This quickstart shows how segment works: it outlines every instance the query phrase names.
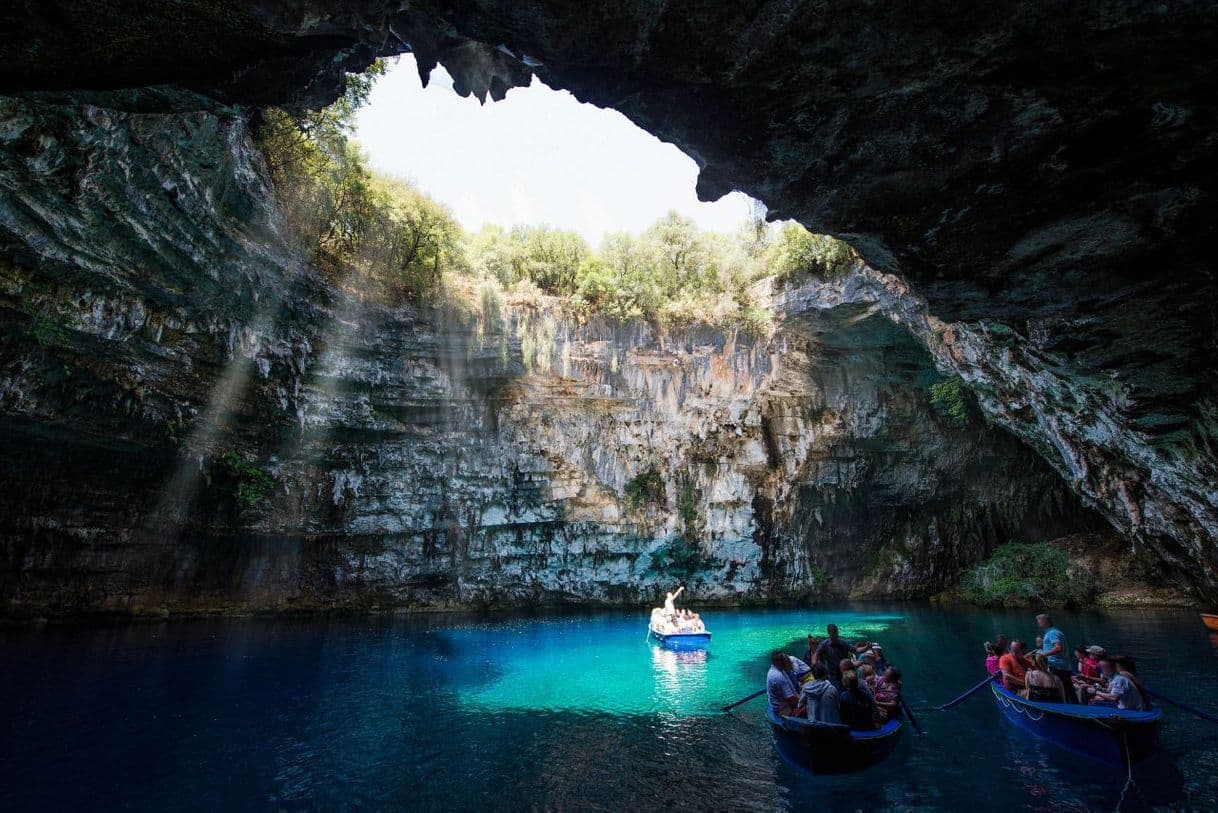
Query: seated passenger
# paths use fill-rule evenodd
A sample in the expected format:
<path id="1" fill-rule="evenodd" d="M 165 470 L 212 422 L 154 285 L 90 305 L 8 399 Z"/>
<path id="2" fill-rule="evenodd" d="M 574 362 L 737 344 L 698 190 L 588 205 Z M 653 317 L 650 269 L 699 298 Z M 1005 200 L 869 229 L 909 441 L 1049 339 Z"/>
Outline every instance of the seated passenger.
<path id="1" fill-rule="evenodd" d="M 877 675 L 883 675 L 889 666 L 886 660 L 882 645 L 874 641 L 871 645 L 871 649 L 875 654 L 874 668 L 875 668 Z"/>
<path id="2" fill-rule="evenodd" d="M 841 723 L 838 706 L 839 692 L 828 679 L 828 669 L 823 663 L 816 663 L 811 666 L 811 680 L 804 684 L 802 691 L 802 697 L 806 707 L 806 718 L 810 721 L 837 724 Z"/>
<path id="3" fill-rule="evenodd" d="M 867 694 L 860 690 L 857 673 L 853 671 L 845 671 L 842 676 L 843 689 L 839 696 L 839 713 L 842 723 L 857 731 L 866 731 L 875 729 L 875 703 Z"/>
<path id="4" fill-rule="evenodd" d="M 1114 706 L 1120 710 L 1143 711 L 1147 709 L 1142 689 L 1136 675 L 1136 671 L 1131 671 L 1130 667 L 1136 668 L 1131 658 L 1106 656 L 1100 660 L 1101 673 L 1108 679 L 1107 687 L 1090 687 L 1088 691 L 1093 694 L 1092 705 Z"/>
<path id="5" fill-rule="evenodd" d="M 771 665 L 767 674 L 766 686 L 769 703 L 774 712 L 782 716 L 789 716 L 793 714 L 798 704 L 799 693 L 793 671 L 792 659 L 781 651 L 774 651 L 771 656 Z"/>
<path id="6" fill-rule="evenodd" d="M 877 679 L 875 689 L 875 699 L 881 720 L 887 720 L 893 715 L 899 712 L 902 683 L 900 671 L 894 667 L 889 667 L 881 677 Z"/>
<path id="7" fill-rule="evenodd" d="M 986 655 L 985 662 L 986 673 L 992 676 L 997 676 L 1000 671 L 999 662 L 999 654 L 994 643 L 987 641 L 983 644 Z"/>
<path id="8" fill-rule="evenodd" d="M 1017 692 L 1025 688 L 1024 677 L 1027 670 L 1031 665 L 1024 653 L 1024 643 L 1020 640 L 1015 640 L 1010 643 L 1010 651 L 1000 657 L 999 662 L 1003 685 L 1008 691 Z"/>
<path id="9" fill-rule="evenodd" d="M 875 699 L 875 685 L 877 679 L 873 668 L 869 663 L 863 662 L 857 668 L 856 673 L 858 677 L 860 688 L 863 689 Z"/>
<path id="10" fill-rule="evenodd" d="M 1068 703 L 1066 691 L 1060 679 L 1050 671 L 1047 657 L 1043 654 L 1038 653 L 1032 657 L 1032 668 L 1028 669 L 1024 675 L 1025 689 L 1021 694 L 1031 701 L 1051 703 Z"/>

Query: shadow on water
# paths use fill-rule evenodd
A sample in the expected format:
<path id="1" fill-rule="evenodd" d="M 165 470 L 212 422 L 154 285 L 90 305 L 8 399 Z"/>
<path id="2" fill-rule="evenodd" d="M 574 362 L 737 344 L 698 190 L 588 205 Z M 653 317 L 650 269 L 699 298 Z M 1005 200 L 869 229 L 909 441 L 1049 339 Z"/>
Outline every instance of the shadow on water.
<path id="1" fill-rule="evenodd" d="M 928 734 L 920 739 L 908 728 L 888 761 L 860 773 L 815 777 L 781 760 L 759 698 L 727 715 L 714 710 L 763 686 L 766 651 L 783 643 L 799 649 L 833 612 L 721 612 L 707 619 L 716 635 L 709 652 L 673 652 L 644 643 L 639 614 L 505 619 L 264 619 L 0 629 L 0 677 L 8 702 L 0 734 L 0 809 L 213 809 L 279 807 L 652 809 L 679 805 L 721 809 L 965 809 L 1090 810 L 1116 807 L 1125 776 L 1064 752 L 1008 726 L 988 697 L 978 697 L 948 713 L 925 710 L 970 686 L 980 666 L 977 643 L 1002 628 L 1013 634 L 1030 632 L 1027 614 L 962 611 L 911 605 L 889 618 L 846 610 L 836 613 L 844 622 L 866 624 L 890 656 L 905 672 L 907 694 Z M 1192 615 L 1142 612 L 1112 615 L 1086 614 L 1058 619 L 1070 637 L 1138 653 L 1147 684 L 1170 686 L 1181 699 L 1209 707 L 1218 695 L 1218 655 Z M 1162 752 L 1139 767 L 1122 809 L 1215 809 L 1218 805 L 1218 729 L 1173 711 L 1164 726 Z"/>

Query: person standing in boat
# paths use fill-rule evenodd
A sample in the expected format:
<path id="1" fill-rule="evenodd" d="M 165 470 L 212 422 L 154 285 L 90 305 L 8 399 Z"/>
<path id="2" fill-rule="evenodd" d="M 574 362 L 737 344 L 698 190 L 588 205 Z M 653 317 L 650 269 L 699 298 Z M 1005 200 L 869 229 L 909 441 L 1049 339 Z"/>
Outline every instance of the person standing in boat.
<path id="1" fill-rule="evenodd" d="M 841 661 L 848 659 L 852 660 L 853 652 L 847 643 L 839 638 L 838 627 L 834 624 L 829 624 L 827 628 L 828 637 L 820 642 L 814 657 L 816 662 L 825 664 L 829 672 L 829 680 L 836 687 L 840 689 L 842 685 Z"/>
<path id="2" fill-rule="evenodd" d="M 675 626 L 678 623 L 677 612 L 675 605 L 675 599 L 684 591 L 684 586 L 679 586 L 676 591 L 667 592 L 663 607 L 665 615 Z"/>
<path id="3" fill-rule="evenodd" d="M 1053 623 L 1049 614 L 1043 613 L 1036 617 L 1038 626 L 1043 629 L 1041 651 L 1046 658 L 1049 670 L 1064 686 L 1070 684 L 1073 676 L 1068 658 L 1069 651 L 1065 636 Z M 1064 693 L 1067 703 L 1078 702 L 1071 692 Z"/>

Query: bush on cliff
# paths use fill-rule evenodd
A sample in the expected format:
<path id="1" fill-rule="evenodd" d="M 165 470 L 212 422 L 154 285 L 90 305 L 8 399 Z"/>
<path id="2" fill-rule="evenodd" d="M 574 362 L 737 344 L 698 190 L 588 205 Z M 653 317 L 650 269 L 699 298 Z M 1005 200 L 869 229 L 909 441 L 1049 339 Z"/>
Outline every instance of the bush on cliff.
<path id="1" fill-rule="evenodd" d="M 1026 544 L 1008 543 L 998 548 L 989 559 L 966 573 L 960 583 L 959 594 L 964 601 L 981 606 L 1085 606 L 1093 601 L 1095 594 L 1095 582 L 1089 571 L 1075 566 L 1066 552 L 1046 544 Z"/>

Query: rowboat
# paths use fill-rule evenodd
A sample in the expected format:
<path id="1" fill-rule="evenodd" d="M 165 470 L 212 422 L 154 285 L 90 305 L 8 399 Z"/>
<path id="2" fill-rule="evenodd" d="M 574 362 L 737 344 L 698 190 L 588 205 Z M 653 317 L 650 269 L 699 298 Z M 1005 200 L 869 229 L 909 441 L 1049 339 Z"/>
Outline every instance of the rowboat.
<path id="1" fill-rule="evenodd" d="M 900 719 L 892 719 L 874 731 L 853 731 L 844 725 L 808 721 L 802 718 L 778 715 L 771 707 L 767 707 L 767 718 L 775 734 L 775 743 L 783 759 L 797 767 L 820 773 L 842 773 L 861 770 L 886 759 L 898 744 L 903 725 Z"/>
<path id="2" fill-rule="evenodd" d="M 652 625 L 649 629 L 649 635 L 667 648 L 680 650 L 697 649 L 703 649 L 709 646 L 711 635 L 710 631 L 694 632 L 665 632 Z"/>
<path id="3" fill-rule="evenodd" d="M 1201 613 L 1200 616 L 1204 625 L 1210 630 L 1214 631 L 1218 631 L 1218 615 L 1212 614 Z"/>
<path id="4" fill-rule="evenodd" d="M 1161 708 L 1147 712 L 1127 711 L 1110 707 L 1029 701 L 1007 690 L 996 682 L 991 687 L 998 708 L 1010 722 L 1036 736 L 1071 751 L 1115 767 L 1124 768 L 1151 755 L 1156 747 L 1162 714 Z"/>

